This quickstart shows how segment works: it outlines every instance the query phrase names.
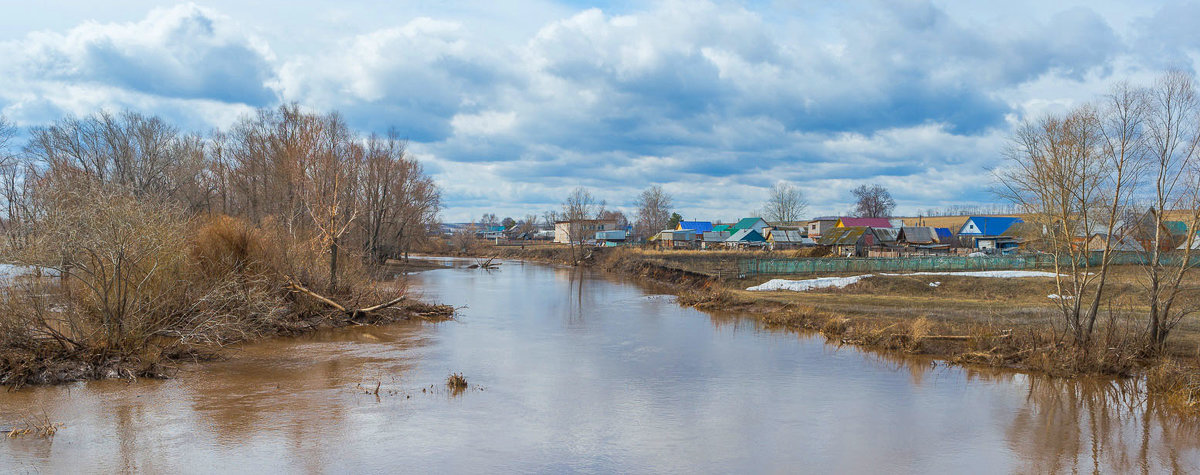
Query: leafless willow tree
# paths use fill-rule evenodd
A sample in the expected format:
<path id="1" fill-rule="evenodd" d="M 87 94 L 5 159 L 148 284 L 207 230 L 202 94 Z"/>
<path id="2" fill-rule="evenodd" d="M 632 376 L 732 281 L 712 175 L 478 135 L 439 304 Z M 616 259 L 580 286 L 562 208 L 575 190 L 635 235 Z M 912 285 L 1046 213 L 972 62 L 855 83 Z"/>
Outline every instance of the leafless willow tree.
<path id="1" fill-rule="evenodd" d="M 1074 344 L 1083 347 L 1089 343 L 1097 316 L 1098 303 L 1103 294 L 1107 263 L 1103 263 L 1098 272 L 1090 266 L 1087 246 L 1076 243 L 1076 237 L 1100 226 L 1113 226 L 1119 211 L 1119 204 L 1128 197 L 1130 180 L 1120 170 L 1128 171 L 1128 157 L 1118 150 L 1108 154 L 1104 122 L 1095 106 L 1082 106 L 1064 115 L 1050 115 L 1017 128 L 1012 147 L 1008 153 L 1010 167 L 1000 173 L 1001 193 L 1030 213 L 1027 223 L 1047 231 L 1041 246 L 1043 251 L 1053 256 L 1057 293 L 1056 302 L 1068 335 Z M 1120 135 L 1136 133 L 1118 118 L 1112 144 L 1119 147 Z M 1112 239 L 1108 238 L 1104 254 L 1107 259 Z M 1092 297 L 1091 305 L 1083 304 L 1087 297 Z"/>
<path id="2" fill-rule="evenodd" d="M 637 209 L 634 228 L 637 235 L 643 237 L 648 237 L 666 228 L 667 224 L 670 220 L 670 214 L 673 203 L 672 197 L 659 185 L 653 185 L 642 191 L 635 203 Z"/>
<path id="3" fill-rule="evenodd" d="M 775 224 L 792 223 L 800 220 L 807 209 L 808 203 L 802 191 L 789 183 L 779 182 L 771 188 L 768 199 L 764 205 L 763 214 L 766 219 Z"/>
<path id="4" fill-rule="evenodd" d="M 1184 278 L 1194 267 L 1191 262 L 1192 246 L 1199 221 L 1200 169 L 1198 154 L 1200 146 L 1200 103 L 1192 75 L 1174 70 L 1160 77 L 1148 91 L 1148 112 L 1145 123 L 1145 140 L 1151 205 L 1155 211 L 1152 216 L 1153 232 L 1145 272 L 1149 311 L 1147 328 L 1150 339 L 1157 347 L 1161 347 L 1171 330 L 1187 315 L 1196 312 L 1196 305 L 1180 305 L 1180 298 L 1185 291 Z M 1186 220 L 1189 225 L 1186 236 L 1187 244 L 1181 252 L 1173 252 L 1178 240 L 1166 232 L 1167 210 L 1188 210 Z M 1164 253 L 1176 254 L 1169 259 Z"/>
<path id="5" fill-rule="evenodd" d="M 856 206 L 854 214 L 860 217 L 890 217 L 896 205 L 895 201 L 888 190 L 884 187 L 878 184 L 868 185 L 863 184 L 851 191 L 855 199 Z"/>
<path id="6" fill-rule="evenodd" d="M 440 207 L 440 195 L 432 179 L 424 174 L 420 164 L 406 154 L 406 141 L 401 140 L 396 132 L 392 131 L 385 137 L 373 135 L 367 139 L 366 152 L 361 190 L 364 209 L 363 230 L 365 235 L 363 240 L 364 250 L 376 263 L 383 263 L 389 258 L 406 258 L 412 246 L 427 234 L 427 226 L 435 220 Z"/>

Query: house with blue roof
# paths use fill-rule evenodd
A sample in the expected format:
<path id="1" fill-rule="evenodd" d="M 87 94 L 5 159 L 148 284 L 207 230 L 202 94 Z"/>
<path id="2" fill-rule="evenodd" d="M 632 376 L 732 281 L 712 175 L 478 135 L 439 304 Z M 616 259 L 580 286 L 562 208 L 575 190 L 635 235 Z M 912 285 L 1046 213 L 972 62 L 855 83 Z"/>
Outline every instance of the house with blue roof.
<path id="1" fill-rule="evenodd" d="M 958 234 L 964 245 L 985 251 L 1006 254 L 1016 253 L 1022 240 L 1016 235 L 1017 225 L 1025 223 L 1021 218 L 998 216 L 974 216 L 967 219 L 960 229 Z"/>
<path id="2" fill-rule="evenodd" d="M 709 232 L 713 231 L 713 224 L 708 221 L 691 221 L 681 220 L 675 230 L 692 230 L 697 234 L 701 234 L 705 232 Z"/>

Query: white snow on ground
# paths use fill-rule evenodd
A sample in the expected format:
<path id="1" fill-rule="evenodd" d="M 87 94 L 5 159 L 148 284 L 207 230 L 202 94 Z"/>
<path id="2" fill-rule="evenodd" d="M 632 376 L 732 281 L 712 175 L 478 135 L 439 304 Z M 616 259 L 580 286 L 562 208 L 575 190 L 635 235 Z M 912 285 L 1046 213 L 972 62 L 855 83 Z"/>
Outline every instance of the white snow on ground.
<path id="1" fill-rule="evenodd" d="M 856 276 L 844 277 L 829 277 L 801 280 L 773 279 L 760 285 L 747 288 L 748 291 L 773 291 L 778 290 L 805 291 L 813 289 L 833 287 L 842 288 L 865 278 L 873 277 L 874 273 Z M 881 273 L 880 276 L 904 276 L 927 275 L 957 276 L 991 278 L 1056 277 L 1054 272 L 1010 270 L 1006 271 L 972 271 L 950 272 L 920 272 L 903 274 L 887 273 Z M 941 286 L 940 281 L 928 284 L 932 287 Z"/>
<path id="2" fill-rule="evenodd" d="M 36 275 L 37 268 L 30 266 L 21 266 L 17 265 L 0 263 L 0 280 L 10 280 L 17 277 L 29 275 Z M 57 275 L 57 272 L 47 269 L 41 269 L 43 275 Z"/>
<path id="3" fill-rule="evenodd" d="M 1057 294 L 1050 294 L 1046 297 L 1053 300 L 1061 299 L 1066 300 L 1070 300 L 1074 298 L 1073 296 L 1061 296 Z"/>
<path id="4" fill-rule="evenodd" d="M 820 288 L 827 288 L 832 287 L 841 288 L 854 283 L 864 278 L 872 277 L 872 274 L 847 277 L 830 277 L 801 280 L 773 279 L 760 285 L 747 288 L 748 291 L 769 291 L 780 290 L 803 291 Z"/>

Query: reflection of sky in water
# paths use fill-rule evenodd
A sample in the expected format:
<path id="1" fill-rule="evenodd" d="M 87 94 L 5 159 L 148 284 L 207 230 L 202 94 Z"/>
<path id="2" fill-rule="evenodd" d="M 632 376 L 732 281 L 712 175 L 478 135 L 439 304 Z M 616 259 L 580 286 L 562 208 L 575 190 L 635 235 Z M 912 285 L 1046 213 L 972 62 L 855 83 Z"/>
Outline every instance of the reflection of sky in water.
<path id="1" fill-rule="evenodd" d="M 495 272 L 451 268 L 414 275 L 412 288 L 431 299 L 465 307 L 454 322 L 351 328 L 252 345 L 233 352 L 231 360 L 190 367 L 175 380 L 128 383 L 110 381 L 0 394 L 0 415 L 45 413 L 68 424 L 53 441 L 19 440 L 0 442 L 0 467 L 50 470 L 251 471 L 269 468 L 293 471 L 470 470 L 733 472 L 987 472 L 1092 470 L 1094 461 L 1109 471 L 1187 469 L 1200 463 L 1198 428 L 1157 413 L 1148 419 L 1113 402 L 1120 393 L 1095 389 L 1112 385 L 1056 382 L 1016 375 L 930 366 L 928 361 L 870 354 L 826 344 L 822 338 L 758 330 L 752 321 L 701 313 L 601 274 L 508 262 Z M 443 383 L 450 372 L 462 372 L 475 387 L 456 398 L 447 394 Z M 374 388 L 379 382 L 380 398 L 363 393 Z"/>

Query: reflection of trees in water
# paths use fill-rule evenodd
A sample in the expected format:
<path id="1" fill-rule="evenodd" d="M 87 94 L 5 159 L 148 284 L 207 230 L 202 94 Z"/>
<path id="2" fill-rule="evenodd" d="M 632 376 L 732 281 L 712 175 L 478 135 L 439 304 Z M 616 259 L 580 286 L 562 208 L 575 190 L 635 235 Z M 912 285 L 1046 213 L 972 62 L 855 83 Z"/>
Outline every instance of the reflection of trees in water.
<path id="1" fill-rule="evenodd" d="M 1146 400 L 1144 384 L 1138 379 L 1111 380 L 1093 379 L 1071 380 L 1040 377 L 1030 378 L 1026 404 L 1017 410 L 1006 433 L 1009 446 L 1020 455 L 1024 465 L 1018 472 L 1045 473 L 1092 471 L 1129 473 L 1134 472 L 1185 471 L 1200 460 L 1200 427 L 1193 421 L 1184 423 L 1168 409 L 1152 399 Z"/>
<path id="2" fill-rule="evenodd" d="M 319 465 L 304 467 L 310 471 L 321 471 L 321 461 L 330 455 L 319 450 L 327 439 L 352 438 L 355 429 L 347 423 L 348 413 L 364 395 L 352 389 L 357 383 L 381 381 L 386 386 L 415 365 L 404 353 L 426 344 L 428 340 L 420 336 L 427 330 L 419 322 L 379 327 L 355 327 L 262 345 L 256 353 L 265 352 L 267 358 L 246 358 L 215 371 L 207 371 L 186 382 L 192 408 L 205 421 L 204 430 L 211 429 L 219 443 L 234 445 L 272 433 L 289 447 L 288 453 L 299 454 L 304 458 L 298 463 Z M 388 345 L 370 356 L 362 356 L 362 347 L 343 352 L 347 345 L 370 344 L 382 341 Z M 304 350 L 308 341 L 320 342 L 318 353 L 310 354 Z M 370 363 L 384 363 L 384 368 Z M 322 350 L 335 350 L 326 354 Z"/>

